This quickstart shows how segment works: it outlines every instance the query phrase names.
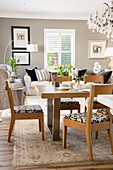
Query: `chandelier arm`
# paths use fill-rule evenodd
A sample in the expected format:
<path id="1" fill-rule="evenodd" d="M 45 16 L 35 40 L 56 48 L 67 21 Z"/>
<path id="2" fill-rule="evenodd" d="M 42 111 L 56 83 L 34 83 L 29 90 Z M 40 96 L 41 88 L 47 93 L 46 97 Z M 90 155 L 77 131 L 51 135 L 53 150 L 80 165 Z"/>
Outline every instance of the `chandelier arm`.
<path id="1" fill-rule="evenodd" d="M 107 3 L 102 3 L 105 4 L 109 9 L 109 4 Z"/>

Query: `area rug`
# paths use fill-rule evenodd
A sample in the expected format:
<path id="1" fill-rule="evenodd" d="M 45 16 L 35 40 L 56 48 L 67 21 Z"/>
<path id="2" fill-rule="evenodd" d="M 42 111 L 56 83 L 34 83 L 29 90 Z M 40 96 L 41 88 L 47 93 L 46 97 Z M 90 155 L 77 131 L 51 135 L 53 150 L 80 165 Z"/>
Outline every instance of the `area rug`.
<path id="1" fill-rule="evenodd" d="M 71 128 L 68 128 L 67 139 L 67 148 L 65 149 L 62 148 L 62 140 L 57 141 L 52 141 L 51 133 L 50 132 L 45 122 L 45 139 L 43 142 L 41 139 L 41 134 L 38 129 L 38 121 L 36 120 L 22 120 L 20 121 L 16 121 L 15 128 L 15 133 L 14 152 L 14 156 L 13 163 L 14 167 L 26 166 L 51 164 L 72 162 L 83 161 L 87 161 L 89 160 L 89 156 L 87 144 L 86 139 L 84 132 L 79 131 Z M 103 132 L 99 132 L 99 136 L 98 140 L 95 140 L 93 136 L 92 138 L 93 150 L 94 160 L 113 160 L 113 156 L 111 153 L 111 151 L 108 137 L 107 132 L 101 131 Z M 60 133 L 60 138 L 62 139 L 62 124 L 61 122 Z"/>

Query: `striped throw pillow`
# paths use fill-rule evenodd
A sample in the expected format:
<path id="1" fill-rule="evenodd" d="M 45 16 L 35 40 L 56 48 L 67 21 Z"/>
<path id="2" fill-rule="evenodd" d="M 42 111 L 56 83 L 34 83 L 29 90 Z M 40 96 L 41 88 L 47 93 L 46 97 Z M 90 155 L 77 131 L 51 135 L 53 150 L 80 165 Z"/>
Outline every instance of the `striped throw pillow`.
<path id="1" fill-rule="evenodd" d="M 50 79 L 50 77 L 48 71 L 45 69 L 40 69 L 42 70 L 36 69 L 35 70 L 38 81 L 49 81 Z"/>

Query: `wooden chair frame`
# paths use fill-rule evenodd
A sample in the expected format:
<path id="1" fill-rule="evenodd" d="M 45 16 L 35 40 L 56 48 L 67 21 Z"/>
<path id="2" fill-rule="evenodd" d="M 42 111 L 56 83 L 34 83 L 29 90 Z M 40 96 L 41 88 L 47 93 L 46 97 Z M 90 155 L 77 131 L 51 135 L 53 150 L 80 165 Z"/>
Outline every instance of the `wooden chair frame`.
<path id="1" fill-rule="evenodd" d="M 8 138 L 8 142 L 10 142 L 10 140 L 12 133 L 15 122 L 15 120 L 31 119 L 39 119 L 39 129 L 40 133 L 42 130 L 42 140 L 44 140 L 44 115 L 43 111 L 42 113 L 27 113 L 29 114 L 25 113 L 15 113 L 14 110 L 14 103 L 12 95 L 11 88 L 9 81 L 10 80 L 6 80 L 6 86 L 8 94 L 9 101 L 11 112 L 11 118 L 9 131 Z"/>
<path id="2" fill-rule="evenodd" d="M 84 78 L 84 84 L 86 84 L 88 82 L 92 82 L 104 84 L 104 79 L 103 75 L 88 75 L 90 76 L 86 75 Z"/>
<path id="3" fill-rule="evenodd" d="M 104 84 L 104 79 L 103 75 L 92 75 L 90 76 L 85 76 L 84 81 L 85 85 L 87 82 L 91 82 Z M 108 108 L 108 107 L 100 103 L 96 104 L 93 103 L 93 109 L 97 109 Z M 88 107 L 85 107 L 85 112 L 87 108 Z"/>
<path id="4" fill-rule="evenodd" d="M 59 81 L 61 83 L 64 81 L 72 81 L 72 76 L 52 76 L 52 84 L 53 86 L 55 81 Z"/>
<path id="5" fill-rule="evenodd" d="M 84 84 L 88 83 L 86 82 L 91 82 L 104 84 L 104 76 L 102 75 L 88 75 L 90 76 L 86 75 L 84 78 Z M 108 107 L 100 103 L 97 104 L 93 103 L 93 109 L 97 109 L 108 108 Z M 95 139 L 99 138 L 98 137 L 98 132 L 96 132 L 95 135 Z M 87 107 L 85 105 L 85 113 L 87 111 Z"/>
<path id="6" fill-rule="evenodd" d="M 72 113 L 72 110 L 78 110 L 79 113 L 80 111 L 80 104 L 76 104 L 72 103 L 73 104 L 67 105 L 61 104 L 60 106 L 60 110 L 70 110 L 70 113 Z M 52 76 L 52 84 L 53 86 L 55 81 L 59 81 L 61 83 L 64 81 L 72 81 L 72 76 Z"/>
<path id="7" fill-rule="evenodd" d="M 92 139 L 91 135 L 93 131 L 94 132 L 101 130 L 107 130 L 110 142 L 111 150 L 113 155 L 113 144 L 112 127 L 112 116 L 110 112 L 109 111 L 108 117 L 109 115 L 109 121 L 97 123 L 95 124 L 91 124 L 92 113 L 93 105 L 93 101 L 94 97 L 97 97 L 97 95 L 102 94 L 112 94 L 113 92 L 113 85 L 108 85 L 108 84 L 106 85 L 92 85 L 90 93 L 89 101 L 88 106 L 88 108 L 86 120 L 86 125 L 85 123 L 81 123 L 73 120 L 68 120 L 70 119 L 63 118 L 63 148 L 67 147 L 66 146 L 66 141 L 67 127 L 69 127 L 77 129 L 85 132 L 86 136 L 87 144 L 88 144 L 88 148 L 89 152 L 90 160 L 93 160 L 93 156 L 92 143 Z"/>

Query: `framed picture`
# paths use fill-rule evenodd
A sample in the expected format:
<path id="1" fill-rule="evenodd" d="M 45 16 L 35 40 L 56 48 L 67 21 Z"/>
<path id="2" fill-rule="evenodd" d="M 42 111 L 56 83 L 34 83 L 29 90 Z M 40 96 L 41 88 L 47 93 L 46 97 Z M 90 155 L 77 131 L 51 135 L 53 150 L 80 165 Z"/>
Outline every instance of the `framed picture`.
<path id="1" fill-rule="evenodd" d="M 20 63 L 19 61 L 18 65 L 30 65 L 30 52 L 12 52 L 12 56 L 13 58 L 16 57 L 16 60 L 20 59 Z"/>
<path id="2" fill-rule="evenodd" d="M 12 49 L 17 50 L 26 50 L 26 44 L 30 43 L 30 27 L 11 26 L 11 30 L 12 42 Z"/>
<path id="3" fill-rule="evenodd" d="M 106 48 L 106 40 L 89 40 L 89 57 L 87 58 L 92 59 L 99 59 L 106 58 L 104 55 Z"/>

